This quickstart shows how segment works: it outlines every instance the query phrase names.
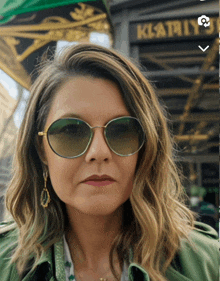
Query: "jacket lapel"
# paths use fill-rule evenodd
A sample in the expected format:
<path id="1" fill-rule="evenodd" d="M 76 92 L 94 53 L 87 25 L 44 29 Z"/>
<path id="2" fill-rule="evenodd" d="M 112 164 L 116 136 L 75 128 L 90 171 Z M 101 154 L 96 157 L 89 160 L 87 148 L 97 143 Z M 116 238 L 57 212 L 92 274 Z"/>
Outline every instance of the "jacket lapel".
<path id="1" fill-rule="evenodd" d="M 137 263 L 131 263 L 129 266 L 128 271 L 129 281 L 131 280 L 132 281 L 150 281 L 149 275 L 148 274 L 141 266 L 136 264 Z"/>
<path id="2" fill-rule="evenodd" d="M 57 281 L 61 281 L 66 280 L 65 266 L 64 263 L 64 244 L 63 237 L 60 241 L 54 244 L 54 251 L 55 269 L 55 275 L 57 279 Z"/>
<path id="3" fill-rule="evenodd" d="M 29 271 L 24 278 L 20 279 L 23 281 L 49 281 L 53 271 L 52 256 L 52 251 L 51 246 L 47 251 L 43 253 L 37 264 L 37 268 L 33 271 Z M 39 274 L 39 272 L 43 273 L 44 274 Z"/>
<path id="4" fill-rule="evenodd" d="M 146 270 L 139 265 L 133 262 L 133 252 L 131 248 L 129 257 L 130 261 L 130 265 L 128 271 L 129 281 L 150 281 L 150 279 L 149 275 Z M 166 276 L 168 279 L 170 281 L 178 280 L 179 281 L 192 281 L 192 280 L 184 276 L 171 265 L 170 265 L 167 270 L 166 272 Z"/>
<path id="5" fill-rule="evenodd" d="M 129 281 L 150 281 L 150 279 L 148 273 L 139 265 L 135 263 L 131 263 L 128 270 Z M 179 272 L 175 270 L 172 266 L 169 266 L 166 272 L 166 277 L 171 281 L 177 280 L 180 281 L 192 281 L 192 280 L 184 276 Z"/>

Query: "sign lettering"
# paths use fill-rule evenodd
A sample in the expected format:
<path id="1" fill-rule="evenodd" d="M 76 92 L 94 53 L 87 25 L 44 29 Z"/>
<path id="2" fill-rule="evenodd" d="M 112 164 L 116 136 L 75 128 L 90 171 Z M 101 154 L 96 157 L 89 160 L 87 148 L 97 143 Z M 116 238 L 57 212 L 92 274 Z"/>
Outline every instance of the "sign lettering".
<path id="1" fill-rule="evenodd" d="M 208 36 L 218 34 L 218 29 L 219 21 L 218 17 L 210 17 L 210 26 L 206 27 L 198 25 L 197 18 L 193 19 L 169 20 L 165 21 L 153 22 L 135 23 L 131 24 L 130 29 L 130 33 L 131 41 L 149 40 L 163 38 L 189 37 L 199 36 L 201 35 Z"/>

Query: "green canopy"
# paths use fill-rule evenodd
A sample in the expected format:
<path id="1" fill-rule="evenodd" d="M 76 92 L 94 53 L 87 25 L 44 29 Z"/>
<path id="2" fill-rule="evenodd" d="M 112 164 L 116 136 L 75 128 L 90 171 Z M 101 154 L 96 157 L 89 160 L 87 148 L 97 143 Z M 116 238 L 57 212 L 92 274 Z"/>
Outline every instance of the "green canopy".
<path id="1" fill-rule="evenodd" d="M 0 24 L 8 22 L 10 19 L 16 15 L 32 12 L 58 7 L 72 4 L 81 2 L 94 2 L 94 0 L 43 0 L 1 0 L 0 3 Z M 107 6 L 105 1 L 103 1 L 107 11 L 109 14 L 108 6 Z"/>

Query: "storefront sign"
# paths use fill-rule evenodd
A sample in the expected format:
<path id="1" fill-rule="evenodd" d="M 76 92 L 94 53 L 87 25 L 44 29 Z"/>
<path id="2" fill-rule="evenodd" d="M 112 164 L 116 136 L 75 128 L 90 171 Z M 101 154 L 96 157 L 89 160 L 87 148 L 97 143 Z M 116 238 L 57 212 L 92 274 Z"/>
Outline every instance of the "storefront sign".
<path id="1" fill-rule="evenodd" d="M 198 18 L 193 18 L 175 20 L 155 21 L 150 22 L 132 23 L 130 25 L 130 41 L 131 43 L 143 41 L 156 40 L 186 37 L 195 37 L 199 36 L 204 37 L 217 35 L 218 31 L 219 17 L 210 17 L 210 25 L 206 27 L 198 24 Z"/>

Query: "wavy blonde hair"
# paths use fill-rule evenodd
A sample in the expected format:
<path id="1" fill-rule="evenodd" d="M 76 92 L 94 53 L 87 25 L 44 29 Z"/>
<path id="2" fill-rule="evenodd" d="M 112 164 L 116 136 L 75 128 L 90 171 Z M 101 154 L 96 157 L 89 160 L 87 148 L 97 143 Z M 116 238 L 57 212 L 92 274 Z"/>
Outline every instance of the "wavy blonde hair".
<path id="1" fill-rule="evenodd" d="M 129 260 L 129 250 L 131 246 L 134 254 L 133 260 L 146 270 L 153 281 L 163 281 L 167 280 L 165 276 L 166 271 L 180 247 L 180 241 L 183 237 L 189 240 L 189 233 L 194 227 L 195 213 L 189 210 L 186 204 L 187 196 L 180 180 L 180 174 L 175 163 L 176 150 L 170 133 L 167 126 L 167 119 L 155 93 L 154 89 L 138 68 L 132 62 L 115 51 L 92 44 L 81 44 L 67 48 L 53 58 L 45 60 L 40 69 L 40 73 L 32 87 L 30 100 L 17 138 L 16 153 L 13 162 L 13 177 L 7 190 L 6 197 L 6 206 L 13 217 L 19 230 L 19 242 L 10 262 L 16 262 L 19 275 L 24 270 L 31 254 L 35 256 L 35 263 L 31 269 L 35 269 L 37 262 L 44 250 L 45 251 L 61 238 L 65 232 L 68 223 L 65 205 L 57 196 L 49 179 L 48 186 L 52 201 L 47 208 L 43 208 L 40 203 L 40 195 L 43 188 L 43 175 L 44 165 L 40 157 L 37 136 L 37 131 L 43 131 L 54 95 L 59 87 L 68 79 L 75 76 L 81 76 L 107 79 L 116 83 L 120 87 L 122 97 L 127 108 L 131 115 L 139 119 L 147 136 L 147 140 L 139 152 L 131 197 L 124 204 L 124 211 L 123 224 L 120 232 L 113 242 L 109 257 L 111 268 L 115 277 L 120 280 L 113 263 L 113 254 L 117 253 L 122 268 L 123 260 Z"/>

